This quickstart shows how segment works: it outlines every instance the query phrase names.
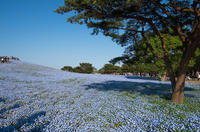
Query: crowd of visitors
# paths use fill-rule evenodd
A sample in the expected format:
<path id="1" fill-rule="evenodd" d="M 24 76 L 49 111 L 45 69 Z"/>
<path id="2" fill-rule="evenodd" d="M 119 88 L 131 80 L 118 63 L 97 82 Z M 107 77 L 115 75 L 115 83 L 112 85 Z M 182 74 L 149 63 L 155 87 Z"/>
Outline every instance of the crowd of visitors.
<path id="1" fill-rule="evenodd" d="M 11 59 L 12 60 L 21 60 L 19 58 L 11 56 L 12 57 L 4 56 L 0 56 L 0 63 L 9 63 Z"/>

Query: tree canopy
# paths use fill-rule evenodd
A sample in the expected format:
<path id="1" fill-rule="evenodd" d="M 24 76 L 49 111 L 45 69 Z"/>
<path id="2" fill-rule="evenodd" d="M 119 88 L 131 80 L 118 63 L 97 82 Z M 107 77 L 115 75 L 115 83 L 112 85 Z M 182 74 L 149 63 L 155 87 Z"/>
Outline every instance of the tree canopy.
<path id="1" fill-rule="evenodd" d="M 65 66 L 62 68 L 61 69 L 61 70 L 66 71 L 72 72 L 83 73 L 89 73 L 87 74 L 93 73 L 96 68 L 93 67 L 92 64 L 88 63 L 80 63 L 80 65 L 76 67 L 72 68 L 71 66 Z"/>
<path id="2" fill-rule="evenodd" d="M 105 64 L 99 71 L 99 73 L 106 74 L 107 74 L 120 73 L 118 74 L 122 73 L 121 68 L 121 67 L 113 65 L 114 64 Z"/>
<path id="3" fill-rule="evenodd" d="M 104 35 L 112 37 L 113 41 L 114 41 L 123 46 L 134 45 L 139 41 L 144 40 L 147 47 L 152 53 L 154 56 L 163 60 L 169 76 L 172 86 L 172 101 L 176 103 L 183 103 L 184 93 L 184 88 L 185 78 L 191 58 L 193 57 L 198 46 L 200 41 L 200 0 L 132 0 L 117 0 L 119 1 L 111 0 L 65 0 L 65 5 L 58 8 L 56 12 L 61 14 L 65 13 L 72 12 L 72 16 L 67 19 L 68 22 L 82 24 L 86 24 L 88 27 L 93 29 L 93 34 L 97 34 L 101 31 Z M 173 36 L 178 36 L 182 44 L 177 48 L 182 51 L 180 59 L 177 63 L 178 69 L 177 73 L 174 71 L 170 57 L 173 52 L 167 50 L 167 46 L 165 40 L 165 33 Z M 147 38 L 149 34 L 155 34 L 160 42 L 159 47 L 162 49 L 158 52 L 155 51 L 153 46 L 149 42 Z"/>
<path id="4" fill-rule="evenodd" d="M 70 66 L 63 66 L 65 67 L 61 68 L 61 70 L 66 71 L 73 72 L 73 68 Z"/>

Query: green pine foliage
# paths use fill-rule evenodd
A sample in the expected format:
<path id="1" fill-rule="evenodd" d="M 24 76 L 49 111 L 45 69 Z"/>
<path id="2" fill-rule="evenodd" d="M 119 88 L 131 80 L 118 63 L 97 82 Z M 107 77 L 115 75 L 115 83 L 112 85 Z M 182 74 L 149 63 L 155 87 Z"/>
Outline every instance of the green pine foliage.
<path id="1" fill-rule="evenodd" d="M 66 71 L 72 72 L 73 70 L 74 69 L 70 66 L 63 66 L 65 67 L 61 68 L 61 70 Z"/>
<path id="2" fill-rule="evenodd" d="M 62 68 L 61 69 L 61 70 L 66 71 L 72 72 L 83 73 L 88 73 L 89 74 L 94 72 L 96 68 L 91 65 L 93 64 L 87 63 L 80 63 L 80 66 L 75 67 L 73 68 L 70 66 L 65 66 Z"/>
<path id="3" fill-rule="evenodd" d="M 110 74 L 117 73 L 121 74 L 122 73 L 121 68 L 121 67 L 113 65 L 114 64 L 106 64 L 103 66 L 104 67 L 100 69 L 99 72 L 99 73 L 104 74 Z"/>

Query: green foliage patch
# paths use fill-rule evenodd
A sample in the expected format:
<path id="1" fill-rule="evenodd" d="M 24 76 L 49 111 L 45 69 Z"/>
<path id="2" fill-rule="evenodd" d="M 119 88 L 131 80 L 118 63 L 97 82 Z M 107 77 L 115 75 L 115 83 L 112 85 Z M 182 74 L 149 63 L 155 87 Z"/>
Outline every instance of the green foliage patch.
<path id="1" fill-rule="evenodd" d="M 63 80 L 59 83 L 68 83 L 77 81 L 77 78 L 70 78 L 72 79 Z"/>
<path id="2" fill-rule="evenodd" d="M 186 97 L 184 100 L 184 104 L 175 104 L 171 102 L 173 101 L 166 99 L 161 98 L 158 96 L 150 96 L 146 97 L 148 99 L 148 103 L 153 104 L 151 108 L 152 112 L 154 112 L 161 111 L 167 115 L 169 115 L 175 118 L 180 119 L 185 119 L 186 116 L 185 113 L 189 113 L 194 114 L 200 112 L 200 103 L 196 98 L 196 100 L 193 98 Z"/>
<path id="3" fill-rule="evenodd" d="M 0 77 L 0 80 L 6 80 L 6 78 Z"/>
<path id="4" fill-rule="evenodd" d="M 99 73 L 106 74 L 118 73 L 122 73 L 121 68 L 118 66 L 116 66 L 112 64 L 106 64 L 103 66 L 104 67 L 100 69 L 99 72 Z"/>
<path id="5" fill-rule="evenodd" d="M 65 66 L 62 68 L 61 69 L 61 70 L 66 71 L 72 72 L 83 73 L 88 73 L 89 74 L 94 72 L 96 68 L 91 65 L 93 64 L 87 63 L 80 63 L 80 66 L 75 67 L 73 68 L 70 66 Z"/>

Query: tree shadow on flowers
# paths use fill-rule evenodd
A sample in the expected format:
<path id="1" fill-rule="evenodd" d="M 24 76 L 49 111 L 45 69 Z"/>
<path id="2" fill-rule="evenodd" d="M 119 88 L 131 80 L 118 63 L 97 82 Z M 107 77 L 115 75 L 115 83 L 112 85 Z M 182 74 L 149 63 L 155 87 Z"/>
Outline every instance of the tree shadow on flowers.
<path id="1" fill-rule="evenodd" d="M 46 112 L 45 111 L 41 111 L 36 113 L 35 113 L 29 116 L 29 117 L 17 119 L 16 123 L 13 123 L 9 126 L 0 128 L 0 131 L 5 132 L 10 131 L 8 132 L 12 131 L 10 132 L 15 131 L 20 131 L 20 128 L 24 125 L 30 125 L 35 123 L 35 120 L 41 116 L 45 116 L 46 114 Z M 29 131 L 42 131 L 43 127 L 44 128 L 50 123 L 48 122 L 41 125 L 37 126 L 36 126 Z"/>
<path id="2" fill-rule="evenodd" d="M 141 95 L 157 95 L 162 98 L 169 99 L 171 98 L 171 92 L 172 94 L 171 85 L 168 83 L 164 83 L 157 81 L 145 80 L 141 80 L 141 82 L 127 81 L 107 81 L 100 83 L 94 83 L 87 85 L 85 85 L 86 89 L 86 90 L 95 89 L 99 91 L 112 91 L 125 92 L 123 91 L 132 92 L 136 92 L 140 94 Z M 194 97 L 192 96 L 194 95 L 186 93 L 189 91 L 194 91 L 194 89 L 192 88 L 187 88 L 186 86 L 185 91 L 185 96 L 190 97 Z"/>
<path id="3" fill-rule="evenodd" d="M 0 115 L 2 115 L 4 112 L 14 109 L 18 108 L 22 105 L 18 104 L 14 104 L 16 105 L 11 106 L 8 108 L 4 108 L 0 110 Z M 0 117 L 1 119 L 1 116 Z"/>
<path id="4" fill-rule="evenodd" d="M 6 99 L 0 97 L 0 104 L 1 102 L 5 103 L 6 101 Z"/>
<path id="5" fill-rule="evenodd" d="M 147 77 L 133 76 L 125 76 L 125 78 L 130 79 L 136 79 L 149 80 L 155 80 L 159 81 L 161 80 L 155 77 Z"/>

